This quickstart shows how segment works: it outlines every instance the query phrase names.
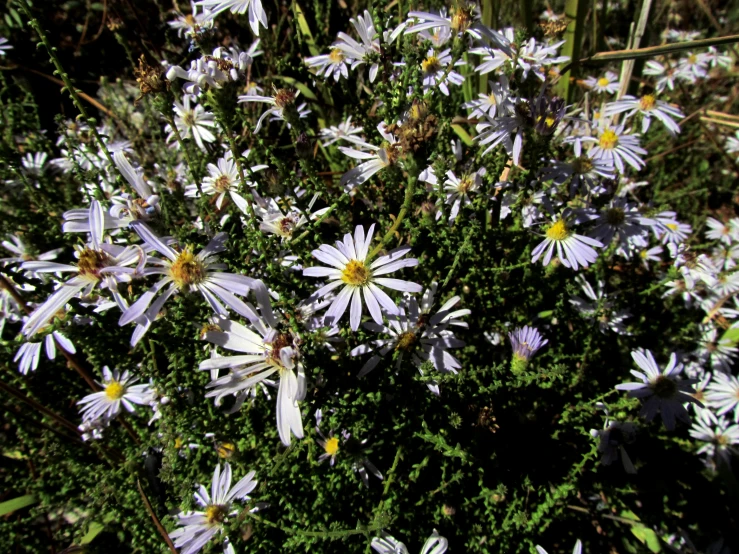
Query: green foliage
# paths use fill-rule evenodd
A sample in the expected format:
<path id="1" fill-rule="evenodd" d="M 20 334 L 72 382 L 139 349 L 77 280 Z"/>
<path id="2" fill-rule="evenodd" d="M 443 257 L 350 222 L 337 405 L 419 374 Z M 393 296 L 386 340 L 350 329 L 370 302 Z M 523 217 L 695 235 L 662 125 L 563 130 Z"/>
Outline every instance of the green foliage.
<path id="1" fill-rule="evenodd" d="M 142 342 L 130 347 L 131 327 L 118 327 L 119 309 L 100 311 L 79 299 L 70 300 L 70 313 L 86 319 L 74 325 L 70 314 L 59 315 L 38 338 L 60 330 L 75 344 L 76 355 L 41 361 L 36 371 L 20 376 L 13 357 L 24 342 L 20 321 L 9 321 L 0 339 L 3 456 L 0 543 L 1 551 L 167 552 L 157 522 L 170 532 L 176 528 L 175 513 L 194 509 L 195 485 L 209 486 L 214 467 L 228 460 L 237 480 L 254 469 L 258 484 L 245 508 L 225 526 L 236 552 L 369 552 L 370 540 L 387 530 L 417 553 L 433 528 L 449 540 L 451 553 L 531 552 L 537 543 L 554 552 L 568 552 L 579 537 L 589 552 L 665 552 L 667 539 L 684 529 L 701 548 L 720 536 L 729 539 L 738 522 L 735 469 L 712 473 L 703 466 L 685 426 L 670 434 L 657 421 L 643 426 L 628 451 L 639 473 L 627 476 L 618 463 L 605 467 L 590 429 L 603 429 L 602 403 L 616 420 L 638 422 L 639 402 L 613 390 L 634 366 L 629 351 L 650 348 L 662 364 L 673 351 L 694 351 L 703 314 L 663 291 L 679 272 L 665 263 L 647 266 L 606 253 L 584 273 L 589 282 L 602 281 L 616 307 L 631 311 L 626 333 L 602 332 L 567 301 L 580 292 L 571 269 L 530 263 L 538 238 L 524 223 L 521 208 L 532 206 L 539 169 L 566 148 L 527 127 L 522 163 L 515 168 L 501 147 L 483 156 L 471 120 L 459 117 L 461 104 L 487 92 L 487 80 L 465 66 L 466 83 L 447 96 L 423 93 L 421 63 L 430 44 L 406 34 L 377 57 L 381 74 L 373 84 L 357 69 L 350 80 L 321 79 L 308 70 L 303 58 L 324 53 L 360 6 L 309 0 L 267 5 L 270 27 L 260 34 L 262 54 L 249 69 L 249 77 L 265 90 L 294 88 L 313 113 L 303 120 L 293 112 L 253 133 L 264 106 L 237 102 L 243 82 L 205 91 L 200 102 L 222 126 L 218 141 L 200 147 L 177 133 L 167 145 L 166 123 L 176 128 L 173 101 L 181 101 L 180 80 L 144 96 L 134 80 L 139 57 L 154 68 L 163 58 L 184 66 L 194 57 L 187 43 L 165 24 L 176 16 L 168 2 L 69 2 L 48 7 L 24 1 L 10 4 L 0 34 L 11 38 L 13 66 L 0 70 L 0 182 L 14 184 L 2 189 L 0 234 L 21 236 L 36 254 L 64 246 L 59 263 L 74 263 L 72 247 L 85 241 L 61 230 L 62 213 L 97 200 L 109 203 L 112 185 L 132 192 L 100 144 L 123 140 L 161 196 L 161 217 L 150 224 L 158 234 L 201 249 L 218 230 L 230 234 L 221 260 L 231 272 L 263 279 L 277 296 L 273 308 L 284 317 L 281 329 L 299 333 L 309 392 L 300 405 L 306 437 L 284 448 L 275 426 L 275 390 L 257 394 L 232 414 L 233 398 L 218 406 L 205 397 L 210 375 L 196 368 L 210 356 L 201 335 L 213 312 L 198 294 L 179 294 L 170 299 Z M 356 377 L 367 357 L 351 357 L 351 350 L 378 337 L 364 328 L 352 333 L 343 321 L 335 353 L 322 347 L 321 332 L 302 328 L 298 302 L 314 293 L 315 281 L 281 264 L 290 253 L 305 267 L 315 264 L 311 252 L 361 225 L 376 224 L 375 256 L 407 243 L 420 263 L 400 277 L 425 285 L 439 283 L 435 309 L 457 295 L 470 327 L 455 332 L 467 345 L 453 352 L 462 365 L 459 373 L 444 373 L 392 351 L 365 378 Z M 697 116 L 685 124 L 678 140 L 654 122 L 642 138 L 651 158 L 639 178 L 650 184 L 634 194 L 655 210 L 671 209 L 694 228 L 690 244 L 699 251 L 707 215 L 734 214 L 737 170 Z M 383 143 L 376 124 L 401 120 L 415 108 L 434 118 L 431 131 L 404 160 L 363 184 L 360 195 L 346 194 L 338 179 L 355 165 L 335 147 L 319 143 L 318 130 L 351 117 L 373 146 Z M 101 380 L 103 366 L 130 370 L 156 388 L 161 417 L 152 422 L 146 405 L 119 416 L 96 442 L 80 439 L 78 401 L 91 392 L 80 372 Z M 310 212 L 309 198 L 330 210 L 285 239 L 261 232 L 255 210 L 259 197 L 292 197 L 301 214 Z M 228 197 L 221 209 L 206 194 L 195 200 L 184 195 L 189 183 L 201 187 L 209 167 L 228 150 L 239 163 L 239 191 L 249 203 L 246 215 Z M 675 91 L 671 98 L 687 115 L 705 109 L 736 109 L 729 78 Z M 458 174 L 484 167 L 482 189 L 452 223 L 441 177 L 451 170 Z M 244 17 L 225 14 L 191 48 L 202 53 L 253 37 Z M 26 302 L 43 303 L 57 284 L 7 263 L 0 268 Z M 521 325 L 537 326 L 549 342 L 526 363 L 512 356 L 505 334 Z M 335 465 L 318 462 L 323 451 L 313 421 L 317 409 L 323 412 L 322 431 L 350 432 L 352 438 L 341 443 Z M 404 20 L 412 3 L 396 1 L 368 5 L 380 32 Z M 67 162 L 65 171 L 43 171 L 34 182 L 23 169 L 22 156 L 39 151 Z M 516 22 L 507 3 L 485 1 L 482 17 L 492 23 Z M 516 94 L 534 99 L 542 83 L 515 70 L 509 76 Z M 521 188 L 508 217 L 502 217 L 501 180 Z M 135 279 L 120 290 L 130 304 L 154 283 Z M 357 470 L 368 459 L 384 476 L 364 486 Z M 429 164 L 440 178 L 436 188 L 416 178 Z M 122 244 L 139 243 L 137 235 L 124 227 L 115 237 Z M 463 39 L 451 43 L 455 59 L 466 59 Z M 541 2 L 526 2 L 528 20 L 545 8 Z M 572 53 L 578 53 L 581 30 L 572 33 Z M 138 481 L 152 505 L 152 518 L 137 487 Z M 452 144 L 459 139 L 464 162 L 458 162 Z M 519 39 L 542 34 L 518 28 Z M 580 102 L 575 85 L 561 89 Z M 91 161 L 70 155 L 83 150 Z M 258 502 L 270 506 L 252 514 Z"/>

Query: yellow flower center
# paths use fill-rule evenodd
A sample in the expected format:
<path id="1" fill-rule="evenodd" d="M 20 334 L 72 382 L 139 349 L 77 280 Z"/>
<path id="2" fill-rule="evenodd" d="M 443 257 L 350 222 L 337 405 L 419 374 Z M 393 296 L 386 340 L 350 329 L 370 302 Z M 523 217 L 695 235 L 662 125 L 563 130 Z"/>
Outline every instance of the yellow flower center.
<path id="1" fill-rule="evenodd" d="M 560 219 L 548 228 L 545 234 L 548 239 L 555 241 L 562 241 L 568 238 L 571 233 L 568 228 L 564 220 Z"/>
<path id="2" fill-rule="evenodd" d="M 435 56 L 431 56 L 423 60 L 421 64 L 423 71 L 426 73 L 435 73 L 441 69 L 441 65 L 438 58 Z"/>
<path id="3" fill-rule="evenodd" d="M 599 140 L 599 145 L 602 149 L 606 150 L 610 150 L 614 149 L 617 145 L 619 141 L 617 134 L 613 131 L 609 129 L 604 132 L 601 136 Z"/>
<path id="4" fill-rule="evenodd" d="M 183 445 L 183 441 L 181 437 L 177 436 L 174 443 L 174 448 L 177 450 L 181 449 Z"/>
<path id="5" fill-rule="evenodd" d="M 100 270 L 110 264 L 109 262 L 110 258 L 106 253 L 102 251 L 85 248 L 80 252 L 77 266 L 81 275 L 96 280 L 100 280 Z"/>
<path id="6" fill-rule="evenodd" d="M 325 441 L 324 449 L 327 454 L 332 457 L 336 455 L 338 451 L 339 447 L 339 441 L 337 437 L 332 437 Z"/>
<path id="7" fill-rule="evenodd" d="M 225 519 L 227 515 L 226 507 L 222 505 L 208 505 L 205 510 L 205 516 L 209 525 L 213 526 L 222 524 Z"/>
<path id="8" fill-rule="evenodd" d="M 113 381 L 105 387 L 105 394 L 108 399 L 112 401 L 120 399 L 125 393 L 125 388 L 117 381 Z"/>
<path id="9" fill-rule="evenodd" d="M 337 64 L 341 63 L 344 59 L 344 56 L 341 50 L 337 48 L 333 48 L 329 55 L 329 59 L 333 64 Z"/>
<path id="10" fill-rule="evenodd" d="M 692 54 L 688 56 L 688 62 L 691 64 L 696 64 L 698 60 L 697 55 L 693 54 Z"/>
<path id="11" fill-rule="evenodd" d="M 678 225 L 674 223 L 668 223 L 667 222 L 666 227 L 673 231 L 677 231 L 678 229 Z"/>
<path id="12" fill-rule="evenodd" d="M 396 348 L 398 350 L 402 350 L 409 351 L 414 345 L 416 343 L 417 337 L 415 333 L 411 331 L 408 331 L 401 334 L 398 340 Z"/>
<path id="13" fill-rule="evenodd" d="M 652 95 L 644 95 L 640 100 L 640 108 L 645 111 L 649 111 L 653 109 L 655 105 L 656 101 L 655 97 Z"/>
<path id="14" fill-rule="evenodd" d="M 607 86 L 608 84 L 609 86 L 610 81 L 609 79 L 605 77 L 600 77 L 597 82 L 598 86 L 602 88 Z"/>
<path id="15" fill-rule="evenodd" d="M 356 260 L 350 260 L 342 272 L 341 279 L 346 283 L 353 286 L 364 286 L 369 280 L 371 276 L 370 270 L 367 267 L 363 262 Z"/>
<path id="16" fill-rule="evenodd" d="M 474 181 L 472 177 L 466 174 L 460 181 L 458 186 L 458 190 L 461 194 L 465 194 L 474 186 Z"/>
<path id="17" fill-rule="evenodd" d="M 646 249 L 640 251 L 639 254 L 642 259 L 646 259 L 648 255 L 648 251 Z"/>
<path id="18" fill-rule="evenodd" d="M 206 271 L 202 262 L 197 256 L 193 254 L 191 246 L 187 246 L 178 256 L 176 260 L 170 267 L 170 275 L 178 289 L 182 289 L 192 285 L 196 285 L 200 283 L 205 279 Z"/>

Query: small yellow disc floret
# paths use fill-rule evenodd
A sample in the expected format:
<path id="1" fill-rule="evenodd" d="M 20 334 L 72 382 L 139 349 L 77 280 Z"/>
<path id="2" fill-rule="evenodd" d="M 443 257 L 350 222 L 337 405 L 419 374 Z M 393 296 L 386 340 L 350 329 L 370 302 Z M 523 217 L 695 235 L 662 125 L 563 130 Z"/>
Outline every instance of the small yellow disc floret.
<path id="1" fill-rule="evenodd" d="M 356 260 L 350 260 L 342 272 L 341 278 L 344 283 L 355 286 L 364 286 L 369 280 L 371 275 L 369 270 L 363 262 Z"/>
<path id="2" fill-rule="evenodd" d="M 546 237 L 551 240 L 556 241 L 562 241 L 569 237 L 571 233 L 568 228 L 564 220 L 560 219 L 546 230 Z"/>
<path id="3" fill-rule="evenodd" d="M 113 381 L 105 387 L 105 394 L 108 399 L 112 401 L 121 399 L 125 392 L 125 388 L 117 381 Z"/>

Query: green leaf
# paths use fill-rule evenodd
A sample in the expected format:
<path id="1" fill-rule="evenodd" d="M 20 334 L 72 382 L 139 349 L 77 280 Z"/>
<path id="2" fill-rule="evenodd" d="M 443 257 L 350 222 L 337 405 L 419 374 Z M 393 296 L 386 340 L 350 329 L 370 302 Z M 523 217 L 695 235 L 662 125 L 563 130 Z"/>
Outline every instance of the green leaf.
<path id="1" fill-rule="evenodd" d="M 739 341 L 739 328 L 730 328 L 725 331 L 720 340 L 726 340 L 731 341 L 732 345 L 736 345 Z"/>
<path id="2" fill-rule="evenodd" d="M 307 45 L 312 56 L 316 56 L 320 54 L 319 50 L 316 46 L 309 26 L 302 9 L 298 3 L 295 0 L 292 5 L 293 11 L 298 23 L 298 27 L 303 39 Z"/>
<path id="3" fill-rule="evenodd" d="M 661 552 L 661 547 L 659 538 L 653 530 L 640 523 L 638 516 L 629 510 L 623 510 L 620 515 L 621 517 L 633 521 L 628 522 L 631 526 L 631 533 L 643 544 L 645 544 L 650 551 L 656 553 Z"/>
<path id="4" fill-rule="evenodd" d="M 103 530 L 105 526 L 99 522 L 93 521 L 89 524 L 87 533 L 82 537 L 79 544 L 82 545 L 88 544 L 94 540 Z"/>
<path id="5" fill-rule="evenodd" d="M 568 57 L 571 60 L 578 60 L 582 44 L 582 37 L 585 24 L 585 17 L 588 3 L 584 0 L 566 0 L 565 7 L 565 15 L 570 21 L 565 32 L 564 38 L 565 42 L 562 48 L 561 54 Z M 561 76 L 556 86 L 557 93 L 569 102 L 573 89 L 570 85 L 570 79 L 575 76 L 577 65 L 571 63 L 561 70 Z"/>
<path id="6" fill-rule="evenodd" d="M 0 503 L 0 517 L 29 506 L 38 502 L 38 501 L 35 495 L 25 495 L 20 497 Z"/>
<path id="7" fill-rule="evenodd" d="M 462 126 L 454 123 L 451 127 L 454 131 L 464 143 L 465 145 L 470 146 L 474 145 L 474 140 L 465 130 Z"/>

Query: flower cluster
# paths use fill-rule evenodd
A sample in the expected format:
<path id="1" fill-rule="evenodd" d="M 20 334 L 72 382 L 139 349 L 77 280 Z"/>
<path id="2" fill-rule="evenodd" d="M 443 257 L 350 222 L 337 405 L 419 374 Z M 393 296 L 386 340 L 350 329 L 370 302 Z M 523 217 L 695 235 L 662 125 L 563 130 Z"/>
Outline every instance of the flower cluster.
<path id="1" fill-rule="evenodd" d="M 137 490 L 160 535 L 183 554 L 197 554 L 212 542 L 232 554 L 257 535 L 266 549 L 316 548 L 318 539 L 339 538 L 382 554 L 410 552 L 389 530 L 419 529 L 415 511 L 435 520 L 421 554 L 443 554 L 451 543 L 457 551 L 518 551 L 565 506 L 596 516 L 609 488 L 585 464 L 620 462 L 630 478 L 650 462 L 643 450 L 629 446 L 645 433 L 704 460 L 707 474 L 726 472 L 739 452 L 739 219 L 731 187 L 681 189 L 700 169 L 669 173 L 674 153 L 702 142 L 695 135 L 709 118 L 686 117 L 678 103 L 694 106 L 686 85 L 700 87 L 714 73 L 729 79 L 734 58 L 702 42 L 647 61 L 638 79 L 619 64 L 599 67 L 590 75 L 561 52 L 581 33 L 564 33 L 568 20 L 548 10 L 536 31 L 490 27 L 492 4 L 457 3 L 448 9 L 408 11 L 404 2 L 382 2 L 351 17 L 346 6 L 267 6 L 259 0 L 198 0 L 186 12 L 165 12 L 173 42 L 146 51 L 167 57 L 150 66 L 142 56 L 134 82 L 102 85 L 99 101 L 68 88 L 78 109 L 91 99 L 106 121 L 82 117 L 51 132 L 9 119 L 4 146 L 13 156 L 0 169 L 3 214 L 0 268 L 0 354 L 17 365 L 27 390 L 4 384 L 2 389 L 64 429 L 38 423 L 33 433 L 76 433 L 74 440 L 116 467 L 116 484 L 146 474 L 149 483 Z M 634 523 L 632 495 L 653 493 L 617 486 L 609 510 Z M 86 395 L 49 369 L 60 364 L 59 352 L 94 392 Z M 739 150 L 739 134 L 710 142 L 725 162 L 734 162 Z M 600 528 L 592 540 L 605 552 L 621 543 Z M 551 449 L 556 481 L 532 454 Z M 90 497 L 96 506 L 113 497 L 104 483 Z M 210 491 L 198 483 L 217 458 L 216 464 Z M 26 97 L 19 92 L 10 114 L 26 113 Z M 705 168 L 733 183 L 737 166 L 714 170 Z M 574 490 L 593 507 L 577 507 L 566 498 Z M 246 463 L 266 464 L 258 485 Z M 79 405 L 79 428 L 61 413 Z M 529 435 L 536 448 L 502 442 Z M 9 458 L 32 460 L 24 443 Z M 21 419 L 20 410 L 9 410 L 7 431 Z M 13 54 L 7 40 L 0 37 L 0 57 Z M 51 385 L 41 394 L 29 392 L 47 377 Z M 274 506 L 274 521 L 252 512 Z M 690 503 L 682 496 L 664 505 L 684 507 Z M 197 437 L 213 439 L 215 450 L 205 449 Z M 244 477 L 232 487 L 232 464 Z M 48 399 L 64 389 L 71 398 Z M 120 513 L 131 511 L 122 494 Z M 134 547 L 155 550 L 144 539 Z M 108 28 L 124 41 L 112 19 Z M 194 501 L 181 500 L 195 486 Z M 621 383 L 627 369 L 636 380 Z"/>

